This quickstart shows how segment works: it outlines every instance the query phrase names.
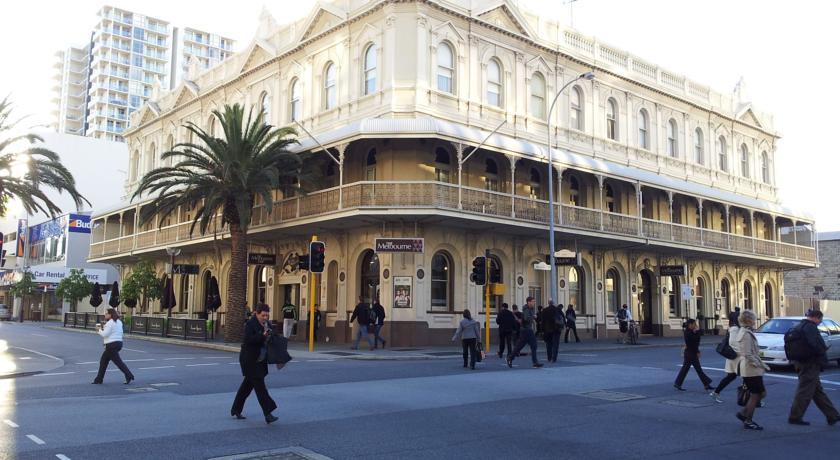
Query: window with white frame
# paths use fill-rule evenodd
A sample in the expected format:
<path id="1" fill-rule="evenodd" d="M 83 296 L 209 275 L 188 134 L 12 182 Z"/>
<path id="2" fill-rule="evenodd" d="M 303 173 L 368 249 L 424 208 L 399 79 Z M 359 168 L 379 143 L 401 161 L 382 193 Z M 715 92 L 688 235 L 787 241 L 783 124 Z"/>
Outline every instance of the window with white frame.
<path id="1" fill-rule="evenodd" d="M 570 96 L 570 128 L 581 131 L 583 130 L 583 115 L 582 111 L 583 103 L 583 98 L 582 91 L 579 87 L 575 86 L 571 89 Z"/>
<path id="2" fill-rule="evenodd" d="M 762 181 L 766 184 L 770 184 L 770 171 L 769 158 L 767 152 L 763 151 L 761 155 L 761 167 Z"/>
<path id="3" fill-rule="evenodd" d="M 606 109 L 606 137 L 617 142 L 618 136 L 617 104 L 614 99 L 611 98 L 607 100 Z"/>
<path id="4" fill-rule="evenodd" d="M 667 126 L 667 152 L 669 156 L 676 158 L 678 155 L 678 129 L 676 121 L 673 119 L 669 119 Z"/>
<path id="5" fill-rule="evenodd" d="M 741 144 L 741 157 L 740 161 L 741 165 L 741 173 L 742 177 L 749 178 L 750 174 L 749 168 L 750 168 L 749 156 L 749 152 L 746 144 Z"/>
<path id="6" fill-rule="evenodd" d="M 336 74 L 336 67 L 333 63 L 329 63 L 325 69 L 324 74 L 324 108 L 328 110 L 336 107 L 337 97 Z"/>
<path id="7" fill-rule="evenodd" d="M 454 273 L 451 256 L 446 251 L 439 251 L 432 257 L 431 280 L 431 311 L 450 311 L 452 308 L 452 292 Z"/>
<path id="8" fill-rule="evenodd" d="M 545 81 L 543 77 L 539 72 L 532 75 L 530 87 L 531 91 L 531 115 L 538 118 L 544 119 L 546 116 L 545 112 L 546 106 L 545 92 L 546 93 Z"/>
<path id="9" fill-rule="evenodd" d="M 364 56 L 364 94 L 367 95 L 372 94 L 376 89 L 377 52 L 377 46 L 374 44 L 370 44 L 366 49 Z"/>
<path id="10" fill-rule="evenodd" d="M 454 54 L 452 49 L 448 43 L 440 43 L 437 48 L 437 86 L 438 90 L 449 93 L 454 93 L 455 90 L 454 85 Z"/>
<path id="11" fill-rule="evenodd" d="M 703 131 L 699 127 L 695 129 L 694 136 L 694 140 L 695 160 L 697 164 L 702 165 L 704 164 L 704 146 Z"/>
<path id="12" fill-rule="evenodd" d="M 492 106 L 501 107 L 502 105 L 502 74 L 501 67 L 497 60 L 491 59 L 487 66 L 487 103 Z"/>
<path id="13" fill-rule="evenodd" d="M 727 156 L 727 145 L 726 140 L 724 136 L 720 136 L 717 143 L 718 147 L 718 166 L 720 170 L 726 172 L 728 171 Z"/>
<path id="14" fill-rule="evenodd" d="M 608 311 L 613 314 L 617 313 L 619 306 L 620 277 L 617 270 L 614 268 L 610 268 L 607 272 L 605 280 L 605 287 Z"/>
<path id="15" fill-rule="evenodd" d="M 290 97 L 290 121 L 296 121 L 300 120 L 301 116 L 301 84 L 299 79 L 295 78 L 292 82 L 291 86 Z"/>
<path id="16" fill-rule="evenodd" d="M 264 124 L 270 124 L 270 100 L 269 96 L 266 91 L 260 94 L 260 106 Z"/>
<path id="17" fill-rule="evenodd" d="M 639 147 L 643 149 L 649 149 L 649 119 L 647 111 L 644 108 L 639 110 L 638 117 L 638 139 Z"/>

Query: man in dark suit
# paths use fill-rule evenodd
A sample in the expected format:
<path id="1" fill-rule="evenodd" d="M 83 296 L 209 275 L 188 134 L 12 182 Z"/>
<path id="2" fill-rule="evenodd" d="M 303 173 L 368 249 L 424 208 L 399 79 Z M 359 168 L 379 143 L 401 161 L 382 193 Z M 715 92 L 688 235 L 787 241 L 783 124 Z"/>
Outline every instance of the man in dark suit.
<path id="1" fill-rule="evenodd" d="M 264 380 L 269 371 L 266 361 L 259 362 L 261 351 L 264 347 L 266 338 L 272 333 L 269 321 L 269 307 L 265 304 L 257 304 L 254 309 L 254 313 L 245 325 L 245 332 L 239 358 L 243 380 L 238 390 L 231 409 L 231 416 L 241 419 L 246 418 L 241 415 L 245 402 L 253 389 L 256 394 L 267 424 L 269 424 L 279 419 L 270 413 L 278 407 L 269 394 Z"/>

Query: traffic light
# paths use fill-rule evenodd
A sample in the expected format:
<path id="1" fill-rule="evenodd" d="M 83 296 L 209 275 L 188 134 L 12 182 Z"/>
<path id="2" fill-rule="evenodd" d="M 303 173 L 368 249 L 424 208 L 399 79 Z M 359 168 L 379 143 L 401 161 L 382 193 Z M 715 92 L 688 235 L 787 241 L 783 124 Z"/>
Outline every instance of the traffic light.
<path id="1" fill-rule="evenodd" d="M 486 284 L 486 258 L 482 256 L 474 258 L 473 262 L 473 266 L 472 273 L 470 279 L 477 285 L 482 286 Z"/>
<path id="2" fill-rule="evenodd" d="M 305 254 L 303 255 L 299 255 L 298 258 L 298 266 L 299 270 L 308 271 L 310 263 L 309 254 Z"/>
<path id="3" fill-rule="evenodd" d="M 309 258 L 309 271 L 312 273 L 323 273 L 325 266 L 325 243 L 320 241 L 310 241 Z"/>

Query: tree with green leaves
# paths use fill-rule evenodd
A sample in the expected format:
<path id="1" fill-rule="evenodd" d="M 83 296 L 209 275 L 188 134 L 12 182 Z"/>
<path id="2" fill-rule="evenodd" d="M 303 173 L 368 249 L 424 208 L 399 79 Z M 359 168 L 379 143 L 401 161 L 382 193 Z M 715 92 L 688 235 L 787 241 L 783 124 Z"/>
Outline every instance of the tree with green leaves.
<path id="1" fill-rule="evenodd" d="M 162 288 L 160 281 L 157 277 L 154 265 L 149 260 L 140 260 L 133 268 L 131 273 L 124 279 L 122 285 L 121 296 L 127 306 L 135 305 L 140 300 L 141 312 L 147 311 L 149 302 L 161 298 L 162 294 Z"/>
<path id="2" fill-rule="evenodd" d="M 9 135 L 17 126 L 20 120 L 12 120 L 12 105 L 7 97 L 0 101 L 0 216 L 5 216 L 8 204 L 17 199 L 28 214 L 40 212 L 54 217 L 63 211 L 48 197 L 44 189 L 52 189 L 61 194 L 66 194 L 72 198 L 77 208 L 81 207 L 83 203 L 91 204 L 76 189 L 75 181 L 71 173 L 60 161 L 59 155 L 52 151 L 36 145 L 43 142 L 42 138 L 34 134 Z"/>
<path id="3" fill-rule="evenodd" d="M 242 105 L 225 105 L 224 112 L 214 111 L 213 115 L 221 127 L 222 137 L 217 137 L 190 122 L 184 127 L 199 139 L 197 143 L 178 143 L 172 150 L 162 154 L 162 159 L 172 159 L 179 162 L 171 166 L 157 168 L 145 174 L 132 198 L 152 196 L 151 205 L 143 207 L 140 214 L 141 225 L 159 216 L 161 224 L 181 207 L 191 208 L 198 205 L 190 231 L 194 231 L 197 225 L 201 235 L 206 234 L 216 216 L 221 216 L 221 226 L 230 230 L 231 262 L 226 295 L 227 315 L 225 329 L 225 340 L 233 342 L 242 340 L 247 286 L 247 264 L 248 230 L 251 223 L 252 211 L 259 195 L 267 213 L 271 213 L 274 199 L 274 192 L 282 187 L 295 187 L 303 165 L 302 157 L 289 151 L 289 147 L 297 142 L 295 130 L 288 128 L 276 128 L 264 122 L 262 111 L 252 116 L 253 110 L 246 114 Z"/>
<path id="4" fill-rule="evenodd" d="M 10 286 L 9 292 L 13 298 L 17 297 L 22 298 L 20 312 L 20 320 L 22 323 L 24 314 L 23 312 L 25 301 L 30 299 L 30 298 L 36 291 L 37 287 L 34 281 L 34 275 L 28 271 L 24 271 L 20 280 Z"/>
<path id="5" fill-rule="evenodd" d="M 88 280 L 84 273 L 84 269 L 71 269 L 69 275 L 62 279 L 58 284 L 56 288 L 56 296 L 70 303 L 72 312 L 77 311 L 77 305 L 79 301 L 91 295 L 92 289 L 92 285 Z"/>

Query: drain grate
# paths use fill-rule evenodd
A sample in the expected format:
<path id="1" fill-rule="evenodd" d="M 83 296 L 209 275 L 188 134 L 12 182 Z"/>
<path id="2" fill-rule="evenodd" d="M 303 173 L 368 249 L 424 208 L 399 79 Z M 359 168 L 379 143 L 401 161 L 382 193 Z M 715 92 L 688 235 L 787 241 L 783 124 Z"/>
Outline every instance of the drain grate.
<path id="1" fill-rule="evenodd" d="M 645 399 L 646 397 L 642 395 L 625 393 L 605 390 L 597 390 L 595 391 L 580 393 L 579 395 L 591 398 L 604 400 L 614 402 L 631 401 L 629 400 Z"/>
<path id="2" fill-rule="evenodd" d="M 682 400 L 664 400 L 659 402 L 663 404 L 679 407 L 686 408 L 697 408 L 711 406 L 713 403 L 699 403 Z"/>
<path id="3" fill-rule="evenodd" d="M 360 354 L 358 353 L 346 352 L 336 351 L 333 351 L 329 352 L 321 352 L 321 354 L 333 355 L 338 356 L 355 356 Z"/>
<path id="4" fill-rule="evenodd" d="M 428 352 L 430 353 L 425 353 L 423 354 L 434 356 L 455 356 L 462 355 L 462 352 Z"/>
<path id="5" fill-rule="evenodd" d="M 207 460 L 331 460 L 330 458 L 302 447 L 289 447 L 287 448 L 277 449 L 254 452 L 221 457 L 214 457 Z"/>

